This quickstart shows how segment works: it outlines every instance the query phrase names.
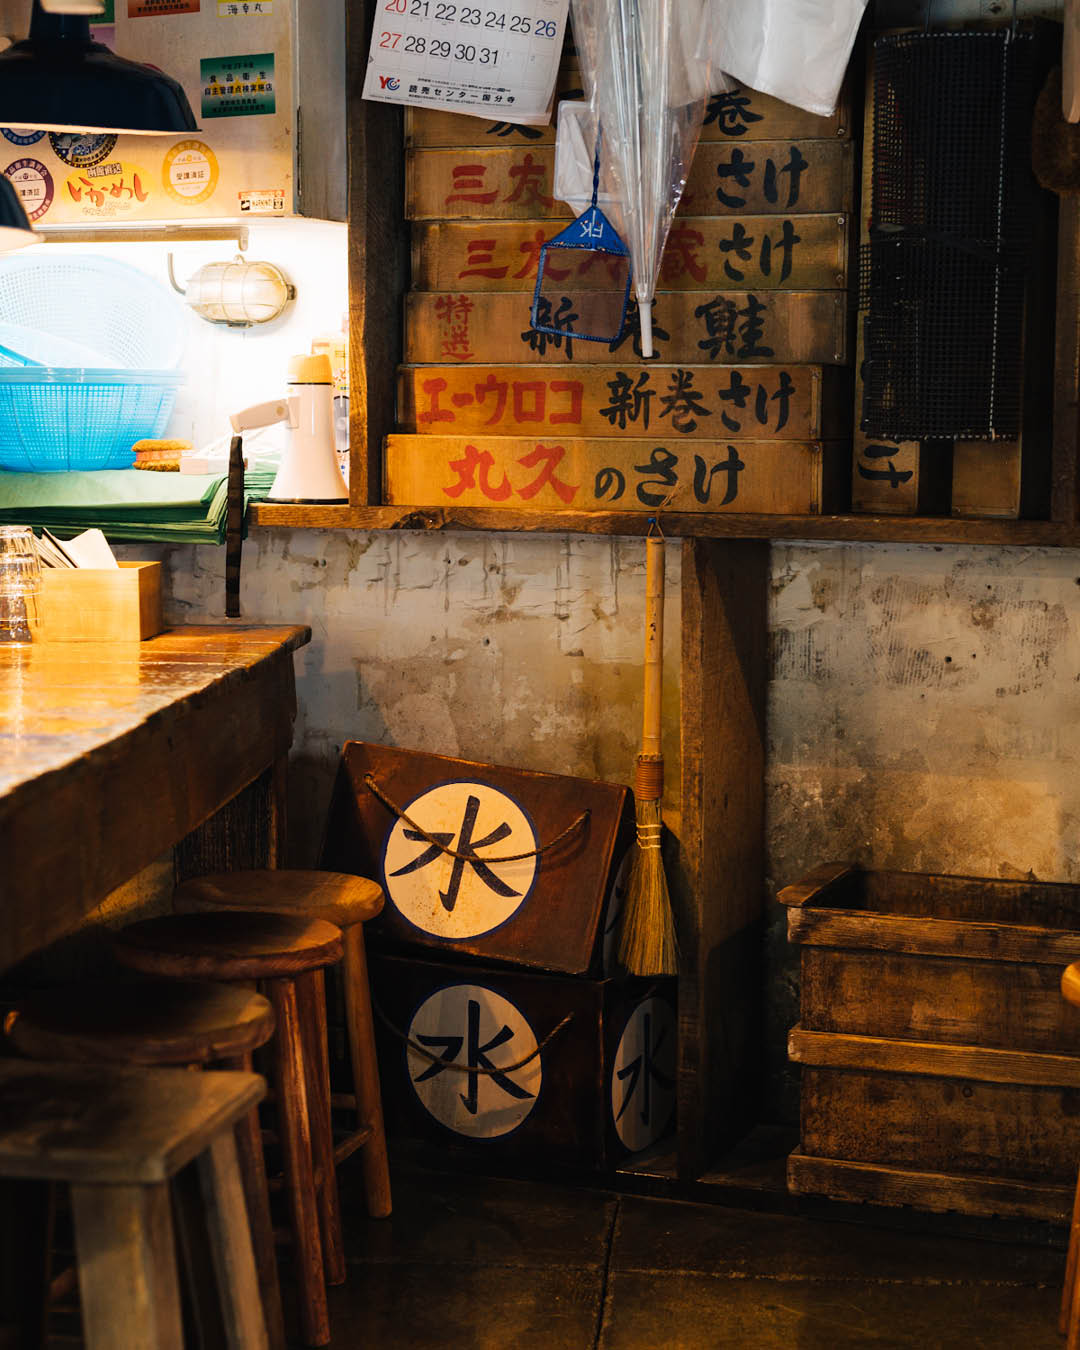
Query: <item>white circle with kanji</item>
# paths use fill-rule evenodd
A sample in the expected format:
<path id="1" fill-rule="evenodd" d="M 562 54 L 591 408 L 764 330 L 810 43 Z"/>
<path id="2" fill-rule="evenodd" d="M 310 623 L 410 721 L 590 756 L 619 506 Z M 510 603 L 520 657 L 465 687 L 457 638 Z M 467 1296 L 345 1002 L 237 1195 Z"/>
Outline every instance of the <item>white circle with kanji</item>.
<path id="1" fill-rule="evenodd" d="M 527 900 L 539 871 L 538 838 L 525 810 L 506 793 L 482 783 L 457 780 L 426 790 L 401 808 L 423 833 L 399 818 L 387 838 L 382 864 L 387 898 L 402 917 L 423 932 L 446 941 L 462 940 L 489 933 L 509 920 Z M 531 855 L 512 862 L 500 861 L 518 854 Z M 454 857 L 443 851 L 447 847 L 460 856 Z"/>
<path id="2" fill-rule="evenodd" d="M 618 1046 L 612 1071 L 611 1086 L 612 1115 L 619 1139 L 630 1152 L 638 1152 L 652 1145 L 662 1137 L 671 1122 L 675 1107 L 676 1027 L 674 1012 L 665 1000 L 654 997 L 642 1001 L 630 1015 Z"/>
<path id="3" fill-rule="evenodd" d="M 625 852 L 613 879 L 606 904 L 602 948 L 602 962 L 604 976 L 612 976 L 619 973 L 617 954 L 618 928 L 626 898 L 630 876 L 637 845 L 632 845 Z"/>
<path id="4" fill-rule="evenodd" d="M 517 1128 L 534 1109 L 542 1084 L 541 1056 L 537 1054 L 521 1067 L 509 1072 L 500 1072 L 537 1051 L 537 1039 L 526 1017 L 512 1002 L 484 986 L 457 983 L 430 994 L 414 1014 L 408 1030 L 407 1069 L 411 1084 L 423 1106 L 439 1123 L 458 1134 L 481 1139 L 496 1138 Z M 418 1053 L 414 1046 L 421 1046 L 426 1054 Z"/>

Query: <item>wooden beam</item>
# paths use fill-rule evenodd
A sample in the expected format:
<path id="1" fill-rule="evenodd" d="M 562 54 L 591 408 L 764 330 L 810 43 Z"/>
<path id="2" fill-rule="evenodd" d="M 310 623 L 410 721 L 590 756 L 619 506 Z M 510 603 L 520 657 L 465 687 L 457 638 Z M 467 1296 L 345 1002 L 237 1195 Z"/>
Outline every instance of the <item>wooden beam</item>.
<path id="1" fill-rule="evenodd" d="M 756 1114 L 755 1050 L 759 1036 L 761 922 L 763 915 L 766 644 L 769 565 L 768 545 L 754 542 L 688 541 L 683 545 L 681 722 L 682 788 L 679 861 L 671 880 L 680 947 L 678 1107 L 680 1176 L 698 1177 L 718 1150 L 737 1139 L 751 1124 Z"/>

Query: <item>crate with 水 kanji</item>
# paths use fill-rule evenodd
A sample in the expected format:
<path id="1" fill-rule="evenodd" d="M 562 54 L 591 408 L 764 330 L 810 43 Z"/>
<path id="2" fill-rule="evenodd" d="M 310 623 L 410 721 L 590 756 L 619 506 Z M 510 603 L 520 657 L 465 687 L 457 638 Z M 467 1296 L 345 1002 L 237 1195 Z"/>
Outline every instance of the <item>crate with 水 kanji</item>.
<path id="1" fill-rule="evenodd" d="M 389 1137 L 429 1145 L 442 1164 L 451 1159 L 513 1173 L 559 1166 L 574 1171 L 603 1171 L 658 1145 L 674 1126 L 676 1039 L 674 980 L 594 980 L 379 955 L 371 963 L 372 994 L 376 1010 L 383 1095 Z"/>
<path id="2" fill-rule="evenodd" d="M 789 1057 L 801 1065 L 801 1147 L 789 1160 L 789 1185 L 795 1192 L 932 1209 L 1064 1221 L 1070 1210 L 1080 1148 L 1080 1010 L 1063 1000 L 1059 986 L 1064 966 L 1080 958 L 1080 888 L 1065 885 L 861 870 L 828 864 L 778 895 L 788 909 L 788 939 L 801 947 L 801 1018 L 790 1034 Z"/>
<path id="3" fill-rule="evenodd" d="M 360 742 L 346 743 L 332 801 L 324 858 L 325 867 L 376 878 L 388 897 L 383 913 L 373 926 L 382 948 L 421 948 L 570 974 L 599 974 L 604 964 L 602 920 L 622 862 L 633 839 L 633 811 L 628 790 L 621 785 L 539 773 Z"/>

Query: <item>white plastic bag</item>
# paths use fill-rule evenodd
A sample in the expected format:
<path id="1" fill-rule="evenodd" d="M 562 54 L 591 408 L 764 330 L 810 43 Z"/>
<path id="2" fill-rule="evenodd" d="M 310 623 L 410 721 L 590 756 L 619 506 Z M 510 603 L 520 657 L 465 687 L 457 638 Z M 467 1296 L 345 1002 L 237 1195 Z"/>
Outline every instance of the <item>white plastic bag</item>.
<path id="1" fill-rule="evenodd" d="M 708 47 L 715 60 L 740 83 L 825 117 L 833 112 L 867 0 L 717 0 L 712 0 Z"/>

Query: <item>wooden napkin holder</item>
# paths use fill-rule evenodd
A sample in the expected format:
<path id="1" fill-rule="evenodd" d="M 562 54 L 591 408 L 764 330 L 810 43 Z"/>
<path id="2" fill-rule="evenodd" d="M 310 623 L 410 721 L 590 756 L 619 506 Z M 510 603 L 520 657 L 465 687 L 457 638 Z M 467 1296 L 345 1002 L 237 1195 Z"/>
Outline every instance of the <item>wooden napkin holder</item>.
<path id="1" fill-rule="evenodd" d="M 154 636 L 164 630 L 162 595 L 162 564 L 156 562 L 122 562 L 117 569 L 87 569 L 45 568 L 42 573 L 41 624 L 35 638 L 42 641 L 138 642 Z"/>

